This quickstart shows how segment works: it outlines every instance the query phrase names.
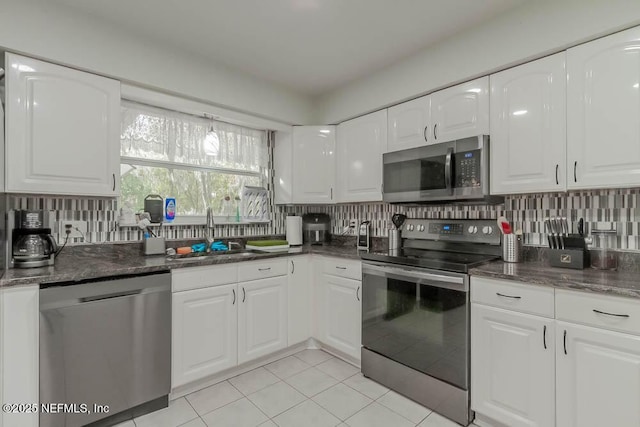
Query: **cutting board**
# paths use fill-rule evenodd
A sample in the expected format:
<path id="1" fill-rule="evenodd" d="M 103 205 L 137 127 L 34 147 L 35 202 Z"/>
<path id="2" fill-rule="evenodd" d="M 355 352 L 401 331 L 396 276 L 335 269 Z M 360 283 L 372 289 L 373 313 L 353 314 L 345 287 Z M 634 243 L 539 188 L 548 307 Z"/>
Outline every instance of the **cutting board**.
<path id="1" fill-rule="evenodd" d="M 247 241 L 246 249 L 273 252 L 280 251 L 284 251 L 289 249 L 289 243 L 285 240 L 259 240 L 257 241 Z"/>

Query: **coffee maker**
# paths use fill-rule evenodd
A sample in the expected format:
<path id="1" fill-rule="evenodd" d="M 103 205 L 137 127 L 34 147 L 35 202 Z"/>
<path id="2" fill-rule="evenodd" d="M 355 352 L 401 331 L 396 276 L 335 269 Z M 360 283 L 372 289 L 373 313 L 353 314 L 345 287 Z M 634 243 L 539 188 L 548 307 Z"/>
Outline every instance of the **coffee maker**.
<path id="1" fill-rule="evenodd" d="M 53 237 L 52 237 L 50 228 L 44 228 L 44 212 L 41 210 L 16 210 L 9 212 L 8 219 L 8 227 L 11 231 L 11 238 L 8 252 L 11 258 L 10 266 L 14 268 L 24 268 L 39 267 L 53 265 L 58 247 Z"/>

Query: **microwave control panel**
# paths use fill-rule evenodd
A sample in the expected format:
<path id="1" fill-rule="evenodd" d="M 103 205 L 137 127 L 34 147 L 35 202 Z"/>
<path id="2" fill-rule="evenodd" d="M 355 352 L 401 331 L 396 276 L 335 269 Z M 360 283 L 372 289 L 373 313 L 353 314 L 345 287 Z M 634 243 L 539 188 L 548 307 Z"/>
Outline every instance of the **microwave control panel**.
<path id="1" fill-rule="evenodd" d="M 468 150 L 470 151 L 460 152 L 455 154 L 454 166 L 455 182 L 455 187 L 481 187 L 481 150 Z"/>

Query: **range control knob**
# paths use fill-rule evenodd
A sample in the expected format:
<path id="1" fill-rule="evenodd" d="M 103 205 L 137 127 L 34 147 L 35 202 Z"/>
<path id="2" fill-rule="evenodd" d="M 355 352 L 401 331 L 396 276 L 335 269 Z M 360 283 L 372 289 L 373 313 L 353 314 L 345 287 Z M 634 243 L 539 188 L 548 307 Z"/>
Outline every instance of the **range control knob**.
<path id="1" fill-rule="evenodd" d="M 468 233 L 471 234 L 476 234 L 478 230 L 477 226 L 474 226 L 472 225 L 468 227 Z"/>
<path id="2" fill-rule="evenodd" d="M 407 226 L 407 230 L 409 231 L 413 231 L 414 229 L 414 225 L 412 224 L 408 224 Z"/>
<path id="3" fill-rule="evenodd" d="M 425 226 L 421 224 L 418 227 L 418 231 L 423 232 L 424 232 L 425 228 Z"/>
<path id="4" fill-rule="evenodd" d="M 483 226 L 482 232 L 485 234 L 491 234 L 493 232 L 493 228 L 490 226 L 485 226 L 484 228 Z"/>

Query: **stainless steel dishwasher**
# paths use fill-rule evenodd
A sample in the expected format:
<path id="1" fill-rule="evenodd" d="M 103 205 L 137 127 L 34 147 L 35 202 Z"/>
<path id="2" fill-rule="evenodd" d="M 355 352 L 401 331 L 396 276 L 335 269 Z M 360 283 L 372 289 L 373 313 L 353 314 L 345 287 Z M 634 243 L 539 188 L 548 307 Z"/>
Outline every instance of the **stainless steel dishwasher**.
<path id="1" fill-rule="evenodd" d="M 167 406 L 171 383 L 171 288 L 170 273 L 163 272 L 158 274 L 113 277 L 89 281 L 43 284 L 40 290 L 40 427 L 72 427 L 90 425 L 110 425 Z"/>

